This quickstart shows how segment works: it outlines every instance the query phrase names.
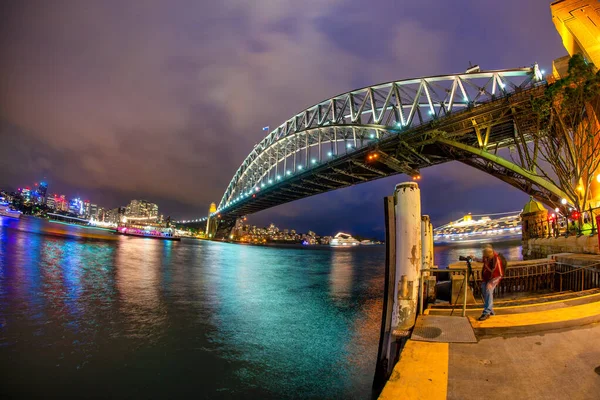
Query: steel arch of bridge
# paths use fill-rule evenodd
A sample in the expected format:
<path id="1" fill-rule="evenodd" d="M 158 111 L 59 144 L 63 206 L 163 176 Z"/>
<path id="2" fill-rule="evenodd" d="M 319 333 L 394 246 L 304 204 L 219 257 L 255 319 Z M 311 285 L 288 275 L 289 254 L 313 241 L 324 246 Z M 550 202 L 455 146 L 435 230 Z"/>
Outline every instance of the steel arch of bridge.
<path id="1" fill-rule="evenodd" d="M 510 94 L 532 88 L 544 79 L 538 67 L 536 63 L 532 67 L 428 77 L 383 83 L 344 93 L 319 103 L 297 114 L 280 125 L 256 145 L 235 173 L 218 206 L 218 213 L 226 212 L 260 191 L 273 185 L 277 185 L 298 174 L 317 168 L 338 158 L 358 153 L 393 136 L 401 136 L 417 128 L 456 114 L 505 97 Z M 488 147 L 489 136 L 477 130 L 477 140 L 481 147 Z M 412 169 L 408 166 L 402 172 L 410 173 Z M 334 188 L 323 187 L 324 191 Z"/>

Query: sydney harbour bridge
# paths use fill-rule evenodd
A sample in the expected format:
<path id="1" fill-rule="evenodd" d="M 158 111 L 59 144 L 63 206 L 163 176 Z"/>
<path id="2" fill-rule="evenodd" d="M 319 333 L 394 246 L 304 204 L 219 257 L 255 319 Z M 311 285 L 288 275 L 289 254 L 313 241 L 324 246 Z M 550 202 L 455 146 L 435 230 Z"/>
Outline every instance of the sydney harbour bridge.
<path id="1" fill-rule="evenodd" d="M 302 198 L 397 174 L 406 174 L 418 181 L 421 169 L 450 161 L 458 161 L 483 171 L 553 206 L 566 196 L 551 182 L 535 174 L 523 153 L 538 126 L 532 112 L 531 103 L 533 99 L 543 96 L 547 85 L 537 63 L 529 67 L 503 70 L 481 71 L 477 66 L 461 74 L 425 77 L 384 83 L 347 92 L 323 101 L 296 114 L 273 130 L 253 148 L 233 176 L 216 210 L 203 218 L 178 222 L 185 225 L 207 226 L 211 237 L 224 237 L 229 234 L 237 218 Z M 517 155 L 509 157 L 499 153 L 504 149 Z M 206 225 L 207 219 L 214 219 L 213 223 Z"/>

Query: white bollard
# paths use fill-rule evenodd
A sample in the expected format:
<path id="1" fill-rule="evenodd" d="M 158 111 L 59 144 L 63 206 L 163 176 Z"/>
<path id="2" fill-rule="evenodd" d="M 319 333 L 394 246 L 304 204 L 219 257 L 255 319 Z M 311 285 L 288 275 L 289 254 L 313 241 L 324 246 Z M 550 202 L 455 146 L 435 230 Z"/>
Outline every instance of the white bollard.
<path id="1" fill-rule="evenodd" d="M 396 336 L 408 335 L 408 330 L 413 327 L 416 319 L 422 251 L 421 246 L 421 215 L 420 190 L 416 182 L 407 182 L 396 185 L 394 196 L 395 204 L 396 234 L 396 281 L 394 285 L 394 304 L 392 318 L 392 330 Z"/>

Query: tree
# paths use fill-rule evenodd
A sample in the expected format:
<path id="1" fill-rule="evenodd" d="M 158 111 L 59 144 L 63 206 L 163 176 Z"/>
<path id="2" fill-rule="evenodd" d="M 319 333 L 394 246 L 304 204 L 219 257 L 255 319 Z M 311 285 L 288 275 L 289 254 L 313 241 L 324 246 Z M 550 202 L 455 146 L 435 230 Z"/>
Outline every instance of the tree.
<path id="1" fill-rule="evenodd" d="M 537 174 L 552 182 L 568 196 L 566 200 L 581 212 L 589 208 L 591 198 L 590 186 L 600 168 L 600 127 L 598 115 L 600 111 L 600 71 L 595 72 L 594 67 L 579 55 L 575 55 L 569 60 L 567 76 L 548 86 L 544 97 L 532 101 L 533 110 L 537 118 L 537 128 L 530 143 L 526 148 L 527 162 Z"/>

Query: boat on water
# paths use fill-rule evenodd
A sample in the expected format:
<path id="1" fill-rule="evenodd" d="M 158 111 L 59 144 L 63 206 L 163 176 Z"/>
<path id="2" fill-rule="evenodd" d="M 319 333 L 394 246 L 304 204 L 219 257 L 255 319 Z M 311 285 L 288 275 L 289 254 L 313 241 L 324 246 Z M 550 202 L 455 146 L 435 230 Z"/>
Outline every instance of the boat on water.
<path id="1" fill-rule="evenodd" d="M 515 240 L 520 239 L 522 235 L 520 212 L 517 211 L 513 212 L 485 215 L 474 215 L 468 214 L 458 220 L 434 229 L 434 243 L 439 244 L 450 244 L 454 243 L 463 244 Z"/>
<path id="2" fill-rule="evenodd" d="M 18 219 L 20 218 L 22 214 L 20 211 L 13 209 L 11 205 L 7 203 L 0 203 L 0 216 Z"/>
<path id="3" fill-rule="evenodd" d="M 330 246 L 335 247 L 345 247 L 356 246 L 361 244 L 361 242 L 354 238 L 350 235 L 342 232 L 338 232 L 335 236 L 330 242 Z"/>
<path id="4" fill-rule="evenodd" d="M 181 240 L 180 236 L 176 235 L 175 230 L 162 224 L 146 222 L 129 222 L 125 221 L 119 224 L 115 232 L 120 235 L 141 237 L 166 240 L 177 241 Z"/>

